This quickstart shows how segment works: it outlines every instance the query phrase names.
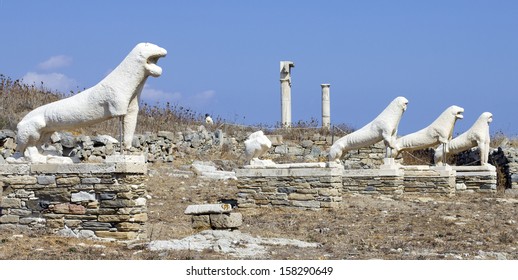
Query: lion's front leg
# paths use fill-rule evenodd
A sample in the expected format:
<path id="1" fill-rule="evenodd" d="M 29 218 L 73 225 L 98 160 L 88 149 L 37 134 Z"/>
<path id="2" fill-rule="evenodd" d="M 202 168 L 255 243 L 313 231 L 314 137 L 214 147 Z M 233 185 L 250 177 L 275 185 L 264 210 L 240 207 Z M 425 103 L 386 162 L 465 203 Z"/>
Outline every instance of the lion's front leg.
<path id="1" fill-rule="evenodd" d="M 480 159 L 481 165 L 488 165 L 489 152 L 490 148 L 489 141 L 483 141 L 478 143 L 478 147 L 480 155 Z"/>
<path id="2" fill-rule="evenodd" d="M 132 146 L 132 142 L 137 122 L 139 107 L 138 97 L 136 97 L 131 100 L 129 104 L 127 113 L 124 117 L 123 122 L 123 133 L 124 141 L 123 146 L 124 144 L 125 149 L 130 149 Z"/>

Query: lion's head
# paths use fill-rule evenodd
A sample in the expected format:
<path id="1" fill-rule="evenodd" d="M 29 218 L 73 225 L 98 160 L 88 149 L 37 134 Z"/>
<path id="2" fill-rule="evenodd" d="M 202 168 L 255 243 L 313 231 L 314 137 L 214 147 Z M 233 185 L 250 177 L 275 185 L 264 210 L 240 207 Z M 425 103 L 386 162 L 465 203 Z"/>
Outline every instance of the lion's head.
<path id="1" fill-rule="evenodd" d="M 133 50 L 132 52 L 136 53 L 139 61 L 144 64 L 145 69 L 146 73 L 154 77 L 159 77 L 162 73 L 162 68 L 157 65 L 158 59 L 167 55 L 167 51 L 160 47 L 151 43 L 139 43 Z"/>
<path id="2" fill-rule="evenodd" d="M 452 105 L 454 106 L 449 107 L 448 110 L 451 114 L 455 116 L 455 119 L 463 119 L 463 115 L 464 109 L 458 106 Z"/>
<path id="3" fill-rule="evenodd" d="M 402 112 L 406 111 L 408 103 L 409 101 L 404 97 L 400 96 L 395 99 L 396 104 L 404 111 Z"/>
<path id="4" fill-rule="evenodd" d="M 492 122 L 493 121 L 493 117 L 492 113 L 488 112 L 485 112 L 481 114 L 481 118 L 483 118 L 488 124 Z"/>

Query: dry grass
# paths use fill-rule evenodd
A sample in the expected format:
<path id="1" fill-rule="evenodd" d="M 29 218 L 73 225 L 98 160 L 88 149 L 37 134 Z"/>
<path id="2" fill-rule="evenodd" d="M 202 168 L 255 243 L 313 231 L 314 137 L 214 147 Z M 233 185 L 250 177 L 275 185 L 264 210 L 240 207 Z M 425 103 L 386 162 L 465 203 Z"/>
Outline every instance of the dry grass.
<path id="1" fill-rule="evenodd" d="M 434 150 L 432 149 L 425 149 L 423 150 L 405 151 L 401 153 L 403 160 L 403 164 L 406 165 L 433 165 L 434 163 Z"/>
<path id="2" fill-rule="evenodd" d="M 28 85 L 18 80 L 13 80 L 0 74 L 0 129 L 6 128 L 14 130 L 17 124 L 26 113 L 44 104 L 58 100 L 63 97 L 63 95 L 46 89 L 42 84 L 38 86 L 34 85 Z"/>

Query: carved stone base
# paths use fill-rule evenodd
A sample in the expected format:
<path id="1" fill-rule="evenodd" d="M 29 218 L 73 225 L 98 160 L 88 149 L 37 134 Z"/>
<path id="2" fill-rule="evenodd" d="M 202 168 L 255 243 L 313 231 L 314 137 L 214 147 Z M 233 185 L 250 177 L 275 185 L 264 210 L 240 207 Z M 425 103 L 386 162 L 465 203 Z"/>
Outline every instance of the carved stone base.
<path id="1" fill-rule="evenodd" d="M 489 165 L 477 166 L 451 166 L 456 172 L 456 182 L 458 186 L 463 187 L 468 191 L 483 192 L 492 192 L 496 191 L 497 181 L 497 176 L 496 169 L 494 166 L 487 164 Z"/>
<path id="2" fill-rule="evenodd" d="M 402 165 L 398 163 L 396 163 L 394 158 L 384 158 L 383 160 L 384 164 L 380 166 L 379 171 L 379 175 L 382 176 L 403 176 L 404 172 L 403 173 Z"/>

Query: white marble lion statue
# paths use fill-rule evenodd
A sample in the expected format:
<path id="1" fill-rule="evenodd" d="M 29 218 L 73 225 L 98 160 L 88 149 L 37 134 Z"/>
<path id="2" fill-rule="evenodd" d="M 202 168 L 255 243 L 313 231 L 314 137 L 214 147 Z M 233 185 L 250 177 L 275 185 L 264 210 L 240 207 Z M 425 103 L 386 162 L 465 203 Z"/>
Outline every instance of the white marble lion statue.
<path id="1" fill-rule="evenodd" d="M 329 154 L 329 161 L 338 161 L 345 155 L 347 151 L 369 146 L 383 140 L 386 147 L 394 148 L 396 143 L 397 133 L 398 126 L 402 116 L 406 109 L 409 101 L 404 97 L 397 97 L 372 121 L 363 127 L 339 139 L 331 146 Z"/>
<path id="2" fill-rule="evenodd" d="M 267 152 L 272 147 L 272 143 L 268 137 L 264 135 L 263 131 L 256 131 L 250 135 L 244 143 L 245 145 L 245 154 L 246 160 L 252 164 L 256 161 L 260 161 L 259 158 Z"/>
<path id="3" fill-rule="evenodd" d="M 448 146 L 444 149 L 443 144 L 436 148 L 434 158 L 437 165 L 441 164 L 443 159 L 443 150 L 448 150 L 450 154 L 455 154 L 469 149 L 474 147 L 478 147 L 480 154 L 480 161 L 481 165 L 488 165 L 488 159 L 490 150 L 489 146 L 490 142 L 489 123 L 491 123 L 493 119 L 492 113 L 488 112 L 483 112 L 470 129 L 445 144 Z"/>
<path id="4" fill-rule="evenodd" d="M 402 151 L 409 150 L 407 151 L 414 150 L 423 149 L 435 146 L 440 143 L 446 144 L 452 137 L 454 126 L 457 120 L 463 118 L 464 109 L 458 106 L 451 106 L 445 110 L 435 121 L 425 128 L 413 133 L 401 137 L 397 139 L 394 151 L 394 156 L 397 157 Z"/>
<path id="5" fill-rule="evenodd" d="M 162 73 L 162 69 L 156 64 L 159 58 L 166 56 L 167 50 L 150 43 L 139 43 L 112 72 L 96 85 L 68 98 L 41 106 L 28 113 L 17 125 L 17 152 L 23 155 L 32 162 L 45 160 L 37 149 L 47 141 L 54 132 L 62 130 L 71 130 L 95 124 L 116 117 L 123 117 L 124 146 L 130 149 L 136 125 L 140 96 L 148 76 L 159 77 Z"/>

